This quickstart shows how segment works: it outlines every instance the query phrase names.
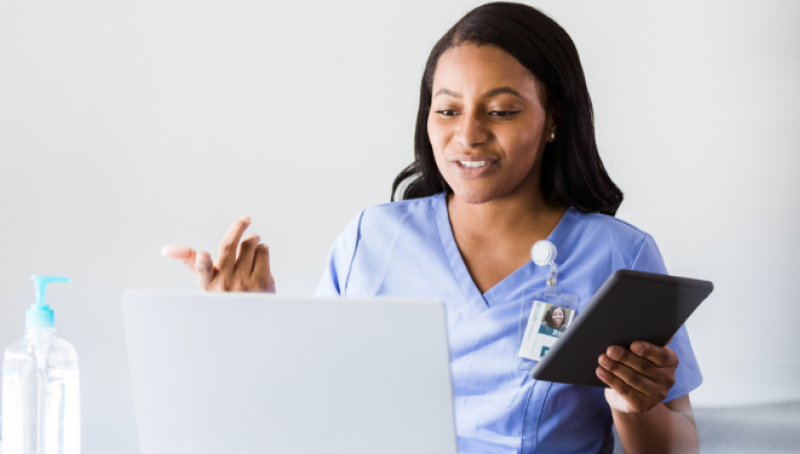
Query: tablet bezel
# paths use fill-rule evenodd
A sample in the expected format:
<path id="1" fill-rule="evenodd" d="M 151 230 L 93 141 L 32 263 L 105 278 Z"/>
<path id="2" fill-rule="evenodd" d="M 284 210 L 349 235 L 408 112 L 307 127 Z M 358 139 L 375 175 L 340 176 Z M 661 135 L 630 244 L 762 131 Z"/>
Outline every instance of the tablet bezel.
<path id="1" fill-rule="evenodd" d="M 595 375 L 599 356 L 611 345 L 629 346 L 638 339 L 662 346 L 666 344 L 713 289 L 713 284 L 709 281 L 628 270 L 618 270 L 610 276 L 576 318 L 563 336 L 534 368 L 531 375 L 534 379 L 570 384 L 600 387 L 608 387 Z"/>

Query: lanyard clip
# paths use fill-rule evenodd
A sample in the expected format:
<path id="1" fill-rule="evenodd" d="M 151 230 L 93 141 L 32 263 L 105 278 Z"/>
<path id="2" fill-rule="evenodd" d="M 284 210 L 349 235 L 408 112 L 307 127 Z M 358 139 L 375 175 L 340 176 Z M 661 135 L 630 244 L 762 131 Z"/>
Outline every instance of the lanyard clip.
<path id="1" fill-rule="evenodd" d="M 555 297 L 557 294 L 557 268 L 555 262 L 557 254 L 557 250 L 554 244 L 546 240 L 540 240 L 535 243 L 531 250 L 531 256 L 532 260 L 536 265 L 543 266 L 550 265 L 550 273 L 546 281 L 545 297 Z"/>

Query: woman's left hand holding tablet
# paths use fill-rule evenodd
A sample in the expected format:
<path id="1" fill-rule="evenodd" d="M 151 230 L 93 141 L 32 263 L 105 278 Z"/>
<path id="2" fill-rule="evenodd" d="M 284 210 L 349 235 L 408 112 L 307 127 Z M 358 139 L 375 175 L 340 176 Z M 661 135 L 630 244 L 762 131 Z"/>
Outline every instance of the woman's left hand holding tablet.
<path id="1" fill-rule="evenodd" d="M 241 242 L 244 232 L 251 223 L 250 218 L 245 216 L 234 221 L 222 240 L 219 249 L 218 261 L 214 263 L 207 252 L 198 252 L 186 246 L 168 245 L 161 250 L 163 256 L 183 261 L 196 276 L 201 287 L 207 291 L 269 292 L 275 293 L 275 282 L 270 271 L 268 246 L 260 243 L 259 235 L 251 234 Z"/>
<path id="2" fill-rule="evenodd" d="M 646 413 L 664 400 L 675 381 L 675 374 L 679 361 L 675 352 L 666 347 L 661 347 L 642 341 L 635 341 L 629 350 L 620 346 L 611 346 L 598 358 L 599 366 L 596 371 L 599 378 L 611 387 L 605 390 L 605 397 L 612 409 L 625 413 Z"/>

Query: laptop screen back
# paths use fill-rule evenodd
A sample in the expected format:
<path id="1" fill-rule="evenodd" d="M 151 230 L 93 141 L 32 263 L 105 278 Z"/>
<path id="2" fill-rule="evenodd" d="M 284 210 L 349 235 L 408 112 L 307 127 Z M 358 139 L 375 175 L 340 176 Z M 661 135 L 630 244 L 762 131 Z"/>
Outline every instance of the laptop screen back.
<path id="1" fill-rule="evenodd" d="M 444 306 L 436 301 L 368 300 L 300 298 L 247 294 L 171 294 L 128 292 L 122 298 L 141 454 L 247 452 L 294 453 L 456 453 L 456 445 Z"/>

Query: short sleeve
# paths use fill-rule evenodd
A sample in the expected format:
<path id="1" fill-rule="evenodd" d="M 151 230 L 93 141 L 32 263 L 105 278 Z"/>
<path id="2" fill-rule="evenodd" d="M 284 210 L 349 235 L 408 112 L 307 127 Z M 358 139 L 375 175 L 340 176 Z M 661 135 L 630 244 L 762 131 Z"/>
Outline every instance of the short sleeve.
<path id="1" fill-rule="evenodd" d="M 328 297 L 343 296 L 345 291 L 359 239 L 360 231 L 360 224 L 364 211 L 362 210 L 348 225 L 335 241 L 329 253 L 328 257 L 321 281 L 314 296 L 323 297 Z"/>
<path id="2" fill-rule="evenodd" d="M 676 353 L 679 359 L 679 365 L 676 371 L 675 382 L 664 401 L 665 403 L 687 394 L 701 385 L 703 379 L 691 345 L 685 324 L 677 332 L 668 346 Z M 646 233 L 639 250 L 630 268 L 632 270 L 642 271 L 661 274 L 668 274 L 660 252 L 653 238 Z"/>

